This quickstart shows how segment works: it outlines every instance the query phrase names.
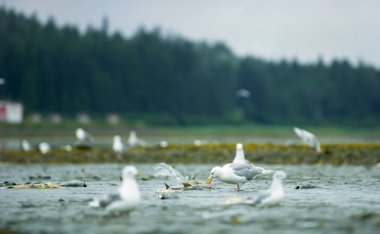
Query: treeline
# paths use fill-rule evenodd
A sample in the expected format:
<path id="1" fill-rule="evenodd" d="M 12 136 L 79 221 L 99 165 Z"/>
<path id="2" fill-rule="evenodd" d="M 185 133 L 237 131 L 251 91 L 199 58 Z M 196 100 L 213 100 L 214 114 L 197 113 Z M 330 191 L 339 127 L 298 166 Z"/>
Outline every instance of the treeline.
<path id="1" fill-rule="evenodd" d="M 348 61 L 335 61 L 328 66 L 321 61 L 314 64 L 300 64 L 296 61 L 270 62 L 253 57 L 238 58 L 224 43 L 211 43 L 193 42 L 177 36 L 165 35 L 158 29 L 149 31 L 141 29 L 132 37 L 127 38 L 118 33 L 108 33 L 106 20 L 100 29 L 90 27 L 84 32 L 73 26 L 58 27 L 52 18 L 43 25 L 35 16 L 27 17 L 10 9 L 0 8 L 0 77 L 6 78 L 6 84 L 1 89 L 6 98 L 23 102 L 27 112 L 60 113 L 68 115 L 83 112 L 94 114 L 114 113 L 127 114 L 134 113 L 147 115 L 174 123 L 200 122 L 215 119 L 220 122 L 237 121 L 251 121 L 269 123 L 343 123 L 376 124 L 380 122 L 380 71 L 368 65 L 352 66 Z M 238 89 L 244 89 L 250 91 L 250 96 L 237 96 Z"/>

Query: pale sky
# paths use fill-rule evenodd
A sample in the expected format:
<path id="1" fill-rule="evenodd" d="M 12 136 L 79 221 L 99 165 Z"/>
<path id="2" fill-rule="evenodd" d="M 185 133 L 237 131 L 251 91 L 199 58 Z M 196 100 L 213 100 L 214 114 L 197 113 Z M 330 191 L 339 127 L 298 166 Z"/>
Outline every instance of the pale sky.
<path id="1" fill-rule="evenodd" d="M 205 40 L 209 42 L 223 41 L 238 55 L 252 55 L 270 60 L 287 59 L 297 59 L 302 62 L 311 62 L 321 57 L 327 62 L 334 58 L 346 58 L 355 64 L 360 60 L 380 68 L 380 1 L 376 0 L 317 0 L 313 1 L 303 0 L 157 0 L 9 0 L 0 0 L 0 5 L 12 7 L 29 15 L 35 12 L 40 20 L 45 21 L 49 16 L 53 16 L 58 24 L 76 24 L 83 30 L 89 25 L 100 27 L 102 19 L 105 15 L 109 20 L 111 31 L 119 31 L 130 37 L 141 25 L 148 29 L 158 26 L 165 32 L 170 32 L 195 41 Z"/>

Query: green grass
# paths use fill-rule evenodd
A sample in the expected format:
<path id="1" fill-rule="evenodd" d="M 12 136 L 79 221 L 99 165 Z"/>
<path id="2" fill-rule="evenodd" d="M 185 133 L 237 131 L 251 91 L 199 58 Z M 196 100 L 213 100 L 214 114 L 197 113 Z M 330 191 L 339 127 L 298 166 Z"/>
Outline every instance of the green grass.
<path id="1" fill-rule="evenodd" d="M 158 126 L 144 127 L 126 124 L 110 125 L 103 123 L 78 124 L 74 122 L 63 124 L 54 124 L 50 123 L 42 124 L 35 124 L 27 123 L 20 125 L 14 125 L 0 124 L 0 138 L 25 138 L 36 137 L 40 138 L 57 137 L 70 137 L 74 138 L 74 132 L 77 127 L 81 126 L 91 133 L 95 137 L 110 137 L 116 134 L 121 135 L 125 140 L 130 130 L 136 130 L 141 137 L 148 140 L 168 137 L 180 139 L 207 139 L 209 140 L 222 138 L 224 142 L 230 142 L 241 141 L 250 143 L 257 142 L 261 143 L 270 142 L 284 142 L 288 140 L 298 140 L 293 131 L 293 125 L 272 125 L 250 124 L 226 125 L 210 125 L 180 126 Z M 322 143 L 351 143 L 357 141 L 362 143 L 361 139 L 365 142 L 380 142 L 380 127 L 354 127 L 348 126 L 344 127 L 330 126 L 297 126 L 314 133 L 320 139 Z M 234 141 L 224 141 L 230 137 Z"/>

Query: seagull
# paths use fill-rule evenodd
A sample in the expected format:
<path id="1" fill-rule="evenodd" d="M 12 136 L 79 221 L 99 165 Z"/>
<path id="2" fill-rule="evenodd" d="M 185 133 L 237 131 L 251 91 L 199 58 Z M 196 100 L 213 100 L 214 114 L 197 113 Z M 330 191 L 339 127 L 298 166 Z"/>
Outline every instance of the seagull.
<path id="1" fill-rule="evenodd" d="M 159 143 L 159 144 L 161 148 L 167 148 L 169 144 L 168 143 L 168 142 L 164 140 Z"/>
<path id="2" fill-rule="evenodd" d="M 128 145 L 133 147 L 134 146 L 142 146 L 146 145 L 145 141 L 142 140 L 138 138 L 136 132 L 134 131 L 130 131 L 130 132 L 128 140 Z"/>
<path id="3" fill-rule="evenodd" d="M 237 144 L 236 145 L 236 152 L 235 157 L 232 163 L 241 163 L 250 164 L 255 167 L 257 168 L 261 168 L 260 167 L 256 167 L 254 164 L 249 161 L 245 159 L 245 156 L 243 148 L 243 144 L 239 143 Z M 266 170 L 262 168 L 264 174 L 269 174 L 273 172 L 270 170 Z"/>
<path id="4" fill-rule="evenodd" d="M 72 147 L 70 144 L 68 144 L 64 146 L 63 149 L 68 152 L 71 152 L 73 148 Z"/>
<path id="5" fill-rule="evenodd" d="M 316 153 L 321 153 L 321 149 L 320 144 L 318 140 L 315 135 L 303 129 L 300 129 L 296 127 L 293 128 L 295 129 L 293 129 L 297 136 L 301 138 L 303 142 L 307 144 L 311 147 L 315 149 L 318 152 Z"/>
<path id="6" fill-rule="evenodd" d="M 246 163 L 250 164 L 250 162 L 249 161 L 245 159 L 245 153 L 244 155 L 243 145 L 241 143 L 237 143 L 239 144 L 236 144 L 236 152 L 235 157 L 233 161 L 233 163 Z"/>
<path id="7" fill-rule="evenodd" d="M 21 144 L 22 150 L 26 152 L 31 150 L 31 147 L 30 143 L 26 140 L 22 140 Z"/>
<path id="8" fill-rule="evenodd" d="M 38 147 L 39 147 L 39 151 L 43 154 L 44 154 L 48 153 L 51 149 L 50 145 L 46 142 L 41 142 L 43 143 L 40 143 Z"/>
<path id="9" fill-rule="evenodd" d="M 242 185 L 249 181 L 250 181 L 260 175 L 265 175 L 271 173 L 271 171 L 263 169 L 264 168 L 253 166 L 255 165 L 244 163 L 230 163 L 223 166 L 224 167 L 217 166 L 212 169 L 209 176 L 206 180 L 206 184 L 210 184 L 215 177 L 224 182 L 237 185 L 237 191 L 240 191 L 240 184 Z"/>
<path id="10" fill-rule="evenodd" d="M 77 137 L 78 142 L 83 143 L 87 143 L 92 141 L 92 139 L 91 135 L 84 130 L 85 129 L 79 128 L 77 128 L 75 133 L 76 135 L 76 139 Z"/>
<path id="11" fill-rule="evenodd" d="M 277 204 L 280 203 L 284 196 L 284 191 L 282 182 L 286 177 L 286 173 L 282 171 L 276 171 L 273 176 L 273 177 L 272 183 L 270 189 L 258 193 L 257 195 L 250 199 L 253 204 L 260 205 L 272 206 Z"/>
<path id="12" fill-rule="evenodd" d="M 124 151 L 124 146 L 122 142 L 121 137 L 119 135 L 115 135 L 113 138 L 113 151 L 118 154 L 122 154 Z"/>
<path id="13" fill-rule="evenodd" d="M 201 140 L 197 139 L 195 140 L 194 141 L 194 145 L 198 147 L 202 145 L 203 143 Z"/>
<path id="14" fill-rule="evenodd" d="M 139 205 L 141 197 L 140 198 L 140 193 L 135 177 L 139 171 L 133 166 L 126 166 L 122 171 L 122 179 L 123 177 L 122 183 L 118 190 L 118 193 L 111 194 L 105 195 L 99 198 L 95 198 L 94 200 L 89 203 L 89 206 L 94 207 L 103 207 L 107 211 L 113 213 L 129 212 L 135 209 Z"/>
<path id="15" fill-rule="evenodd" d="M 223 202 L 223 205 L 244 204 L 263 206 L 271 206 L 279 204 L 285 196 L 283 187 L 282 182 L 286 177 L 286 176 L 285 172 L 281 171 L 276 171 L 273 176 L 273 180 L 271 186 L 268 190 L 262 191 L 256 194 L 255 196 L 247 198 L 237 197 L 232 198 L 227 200 Z"/>

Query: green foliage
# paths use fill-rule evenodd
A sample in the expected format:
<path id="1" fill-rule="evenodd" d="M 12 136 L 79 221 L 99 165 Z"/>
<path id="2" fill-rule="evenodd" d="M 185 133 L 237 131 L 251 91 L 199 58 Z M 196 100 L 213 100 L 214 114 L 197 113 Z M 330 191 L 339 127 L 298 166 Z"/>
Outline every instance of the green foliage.
<path id="1" fill-rule="evenodd" d="M 27 17 L 8 9 L 0 8 L 0 76 L 6 78 L 6 84 L 1 93 L 7 98 L 24 102 L 27 113 L 36 112 L 48 113 L 55 112 L 67 115 L 73 115 L 79 112 L 86 112 L 92 114 L 118 113 L 122 114 L 139 113 L 150 116 L 151 122 L 167 124 L 169 122 L 175 124 L 203 123 L 213 119 L 223 122 L 249 121 L 265 123 L 313 123 L 336 123 L 377 125 L 380 119 L 380 71 L 364 64 L 353 66 L 346 61 L 335 61 L 330 65 L 325 65 L 322 60 L 314 64 L 302 65 L 295 61 L 270 62 L 252 57 L 238 58 L 222 43 L 209 44 L 189 41 L 177 36 L 165 35 L 158 29 L 147 31 L 142 28 L 134 36 L 127 38 L 118 33 L 108 34 L 108 22 L 105 18 L 101 29 L 88 28 L 86 32 L 80 32 L 76 27 L 70 26 L 58 27 L 52 18 L 44 25 L 35 16 Z M 238 98 L 235 91 L 242 88 L 251 92 L 250 98 Z"/>

